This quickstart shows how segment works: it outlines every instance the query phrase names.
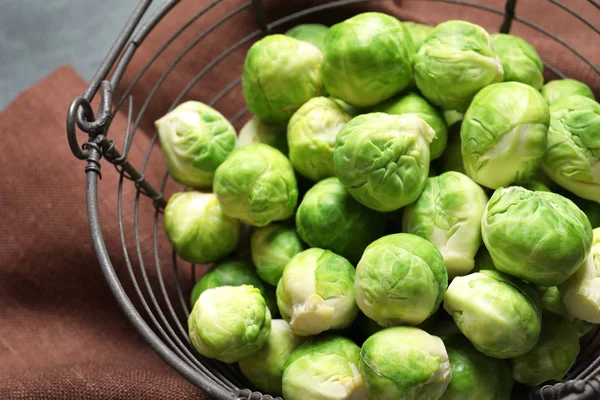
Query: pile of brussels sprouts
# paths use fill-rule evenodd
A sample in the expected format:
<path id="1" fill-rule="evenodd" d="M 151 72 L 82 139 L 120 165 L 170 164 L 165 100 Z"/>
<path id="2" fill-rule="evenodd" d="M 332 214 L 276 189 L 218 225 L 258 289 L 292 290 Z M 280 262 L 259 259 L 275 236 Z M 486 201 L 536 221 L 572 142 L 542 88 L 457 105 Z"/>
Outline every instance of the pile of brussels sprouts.
<path id="1" fill-rule="evenodd" d="M 479 26 L 465 21 L 449 21 L 433 27 L 403 22 L 381 13 L 363 13 L 333 26 L 299 25 L 285 34 L 272 34 L 255 43 L 247 52 L 242 82 L 244 97 L 254 117 L 237 134 L 233 126 L 215 109 L 196 101 L 185 102 L 156 122 L 167 168 L 174 180 L 190 188 L 171 197 L 164 211 L 165 232 L 180 258 L 198 264 L 216 263 L 194 286 L 188 326 L 191 343 L 202 356 L 236 364 L 256 389 L 291 400 L 509 399 L 514 381 L 531 386 L 562 379 L 580 354 L 579 339 L 600 322 L 600 108 L 588 86 L 570 79 L 544 83 L 543 65 L 535 49 L 521 38 L 504 34 L 489 34 Z"/>

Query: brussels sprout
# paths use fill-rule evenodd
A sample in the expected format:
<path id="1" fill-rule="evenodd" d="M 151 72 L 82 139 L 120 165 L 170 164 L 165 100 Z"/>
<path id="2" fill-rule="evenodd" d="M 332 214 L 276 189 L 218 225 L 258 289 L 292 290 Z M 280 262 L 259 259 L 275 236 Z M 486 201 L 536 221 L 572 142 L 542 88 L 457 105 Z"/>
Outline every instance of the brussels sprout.
<path id="1" fill-rule="evenodd" d="M 535 286 L 540 296 L 542 307 L 544 310 L 555 314 L 556 315 L 561 316 L 567 319 L 579 337 L 581 337 L 588 333 L 593 328 L 593 324 L 573 317 L 569 312 L 563 302 L 563 294 L 557 286 L 547 287 Z"/>
<path id="2" fill-rule="evenodd" d="M 501 61 L 504 73 L 503 81 L 514 81 L 529 85 L 538 90 L 542 88 L 544 80 L 543 76 L 544 66 L 536 50 L 530 43 L 519 37 L 507 34 L 497 33 L 490 35 L 493 41 L 494 49 Z"/>
<path id="3" fill-rule="evenodd" d="M 550 191 L 555 192 L 560 189 L 542 170 L 541 165 L 536 172 L 532 176 L 531 180 L 538 182 L 544 185 L 548 190 L 545 191 Z M 561 193 L 559 193 L 566 197 L 568 197 Z M 565 191 L 567 193 L 571 193 L 566 191 Z"/>
<path id="4" fill-rule="evenodd" d="M 593 230 L 593 243 L 591 252 L 585 261 L 570 279 L 566 283 L 563 289 L 563 302 L 570 314 L 579 319 L 596 324 L 600 323 L 600 227 Z"/>
<path id="5" fill-rule="evenodd" d="M 452 317 L 460 330 L 478 350 L 489 357 L 505 359 L 525 354 L 530 351 L 537 342 L 541 327 L 541 312 L 538 298 L 534 290 L 525 283 L 496 271 L 484 270 L 465 276 L 455 278 L 450 284 L 444 297 L 444 308 Z"/>
<path id="6" fill-rule="evenodd" d="M 385 328 L 380 325 L 375 321 L 369 318 L 360 311 L 358 316 L 355 320 L 353 327 L 358 331 L 360 342 L 363 342 L 371 336 Z M 444 311 L 440 308 L 423 322 L 415 327 L 437 336 L 441 336 L 433 332 L 441 327 L 447 321 L 443 321 L 443 317 L 447 316 L 454 326 L 456 325 L 451 321 L 451 318 Z M 460 333 L 460 331 L 455 327 L 455 332 Z M 442 331 L 445 328 L 441 328 Z"/>
<path id="7" fill-rule="evenodd" d="M 254 143 L 263 143 L 271 146 L 279 150 L 284 154 L 288 154 L 288 148 L 285 125 L 276 125 L 268 124 L 255 117 L 247 122 L 242 128 L 239 133 L 237 144 L 237 147 L 242 147 Z"/>
<path id="8" fill-rule="evenodd" d="M 541 92 L 542 96 L 547 100 L 548 104 L 552 105 L 556 100 L 575 95 L 580 95 L 591 99 L 595 99 L 594 95 L 589 86 L 582 82 L 571 79 L 562 79 L 548 82 L 542 87 Z"/>
<path id="9" fill-rule="evenodd" d="M 253 263 L 255 264 L 258 276 L 266 282 L 272 285 L 276 286 L 283 273 L 286 264 L 291 260 L 293 256 L 302 251 L 304 246 L 293 228 L 278 224 L 272 224 L 265 227 L 256 229 L 252 235 L 251 240 L 251 251 Z"/>
<path id="10" fill-rule="evenodd" d="M 544 184 L 540 182 L 533 180 L 526 180 L 524 181 L 516 182 L 516 185 L 520 186 L 528 190 L 533 191 L 538 191 L 551 192 L 551 190 Z"/>
<path id="11" fill-rule="evenodd" d="M 542 169 L 554 182 L 580 197 L 600 203 L 600 134 L 600 104 L 594 100 L 579 95 L 575 95 L 557 100 L 550 106 L 550 128 L 548 132 L 548 147 L 542 159 Z"/>
<path id="12" fill-rule="evenodd" d="M 272 315 L 276 315 L 278 312 L 274 290 L 267 288 L 257 275 L 251 263 L 244 260 L 231 259 L 220 262 L 204 274 L 193 287 L 190 302 L 192 309 L 202 293 L 209 289 L 224 286 L 233 286 L 250 285 L 259 289 Z"/>
<path id="13" fill-rule="evenodd" d="M 403 96 L 394 98 L 389 100 L 375 108 L 375 111 L 391 114 L 399 115 L 406 114 L 414 114 L 422 118 L 435 132 L 435 137 L 430 145 L 430 156 L 431 160 L 439 158 L 446 147 L 448 136 L 448 132 L 446 123 L 441 112 L 431 105 L 423 98 L 415 93 L 409 93 Z"/>
<path id="14" fill-rule="evenodd" d="M 491 85 L 481 90 L 475 97 L 465 116 L 461 129 L 462 156 L 467 174 L 478 183 L 493 189 L 511 184 L 512 182 L 527 179 L 534 174 L 546 149 L 549 122 L 550 118 L 547 104 L 538 91 L 529 86 L 516 82 L 506 82 Z"/>
<path id="15" fill-rule="evenodd" d="M 481 246 L 475 257 L 475 264 L 474 268 L 471 272 L 478 272 L 483 270 L 487 270 L 498 271 L 494 265 L 490 255 L 488 251 L 485 246 Z"/>
<path id="16" fill-rule="evenodd" d="M 323 76 L 326 89 L 333 97 L 338 98 L 353 106 L 364 107 L 374 106 L 396 94 L 408 86 L 412 78 L 412 64 L 415 51 L 412 39 L 403 24 L 392 16 L 374 12 L 367 12 L 355 16 L 331 27 L 326 35 L 323 65 Z"/>
<path id="17" fill-rule="evenodd" d="M 473 347 L 465 337 L 459 334 L 442 338 L 446 348 L 451 368 L 452 379 L 447 389 L 442 396 L 441 400 L 510 400 L 513 383 L 510 366 L 506 361 L 488 357 L 482 354 Z"/>
<path id="18" fill-rule="evenodd" d="M 334 165 L 336 175 L 354 198 L 365 206 L 383 212 L 394 211 L 416 200 L 423 189 L 429 170 L 430 155 L 429 146 L 435 135 L 433 129 L 419 117 L 411 114 L 399 115 L 390 115 L 382 113 L 372 113 L 358 116 L 351 120 L 337 135 L 334 153 Z"/>
<path id="19" fill-rule="evenodd" d="M 327 26 L 320 24 L 302 24 L 294 27 L 285 32 L 285 35 L 292 37 L 296 39 L 306 41 L 310 43 L 322 51 L 324 50 L 324 40 L 329 28 Z"/>
<path id="20" fill-rule="evenodd" d="M 302 336 L 315 335 L 330 329 L 342 329 L 350 326 L 358 312 L 353 288 L 355 271 L 352 265 L 344 258 L 327 250 L 316 248 L 311 248 L 295 255 L 286 266 L 277 287 L 277 301 L 282 317 L 289 322 L 294 333 Z"/>
<path id="21" fill-rule="evenodd" d="M 466 274 L 474 268 L 474 258 L 481 244 L 481 219 L 488 200 L 487 196 L 482 188 L 465 175 L 458 172 L 451 171 L 436 177 L 428 179 L 422 193 L 416 202 L 406 206 L 403 216 L 403 232 L 410 233 L 423 237 L 433 243 L 443 255 L 449 278 Z"/>
<path id="22" fill-rule="evenodd" d="M 206 290 L 200 296 L 193 308 L 188 320 L 189 336 L 194 347 L 201 355 L 228 363 L 236 362 L 251 356 L 260 350 L 268 338 L 271 328 L 271 315 L 261 294 L 259 289 L 246 285 L 240 286 L 222 286 Z"/>
<path id="23" fill-rule="evenodd" d="M 534 285 L 534 287 L 538 293 L 541 301 L 541 305 L 543 310 L 551 312 L 557 315 L 566 317 L 571 318 L 569 313 L 563 303 L 563 296 L 562 294 L 557 286 L 546 287 L 537 285 Z"/>
<path id="24" fill-rule="evenodd" d="M 363 113 L 363 109 L 360 109 L 356 107 L 350 105 L 342 100 L 334 98 L 332 98 L 343 110 L 351 116 L 353 117 Z"/>
<path id="25" fill-rule="evenodd" d="M 461 123 L 456 123 L 449 128 L 448 142 L 445 150 L 438 164 L 441 168 L 443 172 L 454 171 L 466 174 L 463 162 L 461 147 L 460 131 L 461 127 Z"/>
<path id="26" fill-rule="evenodd" d="M 311 180 L 317 181 L 334 175 L 333 154 L 337 134 L 351 118 L 334 100 L 324 97 L 318 97 L 310 100 L 301 107 L 294 114 L 288 123 L 287 138 L 289 146 L 289 157 L 292 164 L 299 173 Z"/>
<path id="27" fill-rule="evenodd" d="M 572 275 L 588 256 L 592 241 L 592 229 L 584 213 L 576 207 L 573 202 L 557 194 L 549 192 L 533 192 L 521 187 L 510 187 L 496 190 L 488 203 L 482 219 L 482 234 L 483 240 L 496 268 L 500 271 L 542 286 L 555 286 L 563 283 Z"/>
<path id="28" fill-rule="evenodd" d="M 378 332 L 365 341 L 360 351 L 359 370 L 362 376 L 370 399 L 385 400 L 410 399 L 439 399 L 449 385 L 451 378 L 451 369 L 445 347 L 441 339 L 417 328 L 411 327 L 393 327 Z"/>
<path id="29" fill-rule="evenodd" d="M 170 198 L 164 211 L 164 227 L 166 235 L 180 257 L 184 260 L 199 264 L 214 262 L 224 258 L 235 249 L 239 241 L 240 229 L 240 222 L 229 217 L 222 211 L 222 207 L 214 194 L 193 191 L 176 193 Z"/>
<path id="30" fill-rule="evenodd" d="M 248 224 L 256 226 L 264 226 L 273 221 L 284 220 L 292 216 L 298 199 L 298 193 L 297 184 L 292 165 L 286 157 L 273 147 L 260 143 L 256 143 L 235 150 L 231 155 L 216 171 L 214 183 L 214 190 L 225 214 L 233 218 L 237 218 Z"/>
<path id="31" fill-rule="evenodd" d="M 570 323 L 575 330 L 579 339 L 591 332 L 591 330 L 595 328 L 596 326 L 597 325 L 585 321 L 574 318 L 570 322 Z"/>
<path id="32" fill-rule="evenodd" d="M 298 234 L 302 240 L 312 247 L 318 247 L 330 250 L 346 258 L 354 264 L 358 261 L 367 245 L 382 235 L 385 227 L 385 223 L 383 215 L 365 207 L 355 200 L 337 178 L 332 177 L 318 183 L 308 190 L 298 208 L 296 215 L 296 224 Z"/>
<path id="33" fill-rule="evenodd" d="M 245 99 L 250 111 L 259 118 L 269 123 L 279 123 L 287 121 L 300 106 L 310 99 L 323 93 L 323 78 L 321 68 L 323 56 L 320 50 L 309 42 L 278 34 L 267 36 L 252 45 L 248 52 L 245 60 L 242 81 L 242 86 Z"/>
<path id="34" fill-rule="evenodd" d="M 415 80 L 418 87 L 423 94 L 431 103 L 444 108 L 464 112 L 477 92 L 489 84 L 502 81 L 503 77 L 502 63 L 493 50 L 492 40 L 486 31 L 480 26 L 464 21 L 447 21 L 436 26 L 424 41 L 415 58 Z"/>
<path id="35" fill-rule="evenodd" d="M 349 339 L 335 335 L 326 335 L 309 339 L 294 351 L 285 364 L 285 368 L 283 376 L 283 392 L 285 400 L 364 400 L 368 399 L 358 367 L 360 348 Z"/>
<path id="36" fill-rule="evenodd" d="M 432 32 L 434 28 L 430 26 L 422 24 L 406 21 L 408 22 L 402 22 L 407 29 L 410 34 L 414 44 L 415 50 L 418 51 L 428 35 Z"/>
<path id="37" fill-rule="evenodd" d="M 241 371 L 248 380 L 260 390 L 273 395 L 278 396 L 282 394 L 282 380 L 285 363 L 292 353 L 305 340 L 295 335 L 285 320 L 275 319 L 271 323 L 271 331 L 263 348 L 253 355 L 239 362 L 239 366 Z"/>
<path id="38" fill-rule="evenodd" d="M 513 378 L 518 382 L 531 386 L 537 386 L 549 380 L 562 380 L 570 368 L 574 364 L 580 349 L 578 335 L 573 326 L 564 318 L 551 314 L 544 314 L 541 334 L 537 343 L 529 353 L 516 357 L 511 360 Z"/>
<path id="39" fill-rule="evenodd" d="M 224 161 L 234 149 L 236 145 L 236 133 L 234 128 L 221 113 L 200 102 L 194 101 L 189 101 L 180 105 L 155 122 L 159 137 L 166 166 L 172 178 L 177 182 L 190 187 L 199 189 L 211 187 L 215 171 Z"/>
<path id="40" fill-rule="evenodd" d="M 582 199 L 576 196 L 570 196 L 571 200 L 585 213 L 593 229 L 600 227 L 600 204 L 598 203 Z"/>
<path id="41" fill-rule="evenodd" d="M 448 127 L 452 127 L 455 124 L 462 121 L 464 118 L 464 113 L 454 110 L 443 110 L 443 115 L 445 120 Z"/>
<path id="42" fill-rule="evenodd" d="M 417 325 L 423 322 L 437 310 L 441 302 L 448 283 L 448 278 L 442 255 L 430 242 L 418 236 L 410 234 L 394 234 L 380 238 L 368 246 L 357 266 L 354 286 L 358 305 L 362 312 L 382 326 L 388 326 L 404 324 Z"/>

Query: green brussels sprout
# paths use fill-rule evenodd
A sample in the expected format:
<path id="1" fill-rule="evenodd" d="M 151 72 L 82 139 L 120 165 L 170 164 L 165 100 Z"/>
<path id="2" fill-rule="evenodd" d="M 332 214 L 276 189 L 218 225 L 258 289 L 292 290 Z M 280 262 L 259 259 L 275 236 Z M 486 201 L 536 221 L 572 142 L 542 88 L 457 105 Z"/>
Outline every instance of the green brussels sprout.
<path id="1" fill-rule="evenodd" d="M 546 287 L 537 285 L 533 285 L 534 289 L 538 292 L 539 297 L 541 301 L 541 305 L 543 310 L 548 311 L 560 316 L 571 318 L 569 313 L 563 303 L 563 296 L 558 287 L 554 286 Z"/>
<path id="2" fill-rule="evenodd" d="M 590 254 L 585 261 L 570 279 L 566 283 L 562 289 L 563 295 L 563 303 L 570 314 L 579 319 L 596 324 L 600 323 L 600 228 L 593 229 L 593 242 Z"/>
<path id="3" fill-rule="evenodd" d="M 394 17 L 382 13 L 366 12 L 355 16 L 331 27 L 326 35 L 323 65 L 323 77 L 327 91 L 334 97 L 340 99 L 353 106 L 362 107 L 373 106 L 398 93 L 408 86 L 412 79 L 412 64 L 415 51 L 413 41 L 404 25 Z"/>
<path id="4" fill-rule="evenodd" d="M 289 146 L 289 157 L 292 164 L 297 171 L 310 180 L 317 181 L 334 175 L 333 154 L 337 134 L 351 118 L 334 100 L 324 97 L 317 97 L 310 100 L 297 110 L 289 121 L 287 132 L 287 139 Z"/>
<path id="5" fill-rule="evenodd" d="M 308 190 L 298 208 L 296 215 L 296 227 L 299 237 L 310 246 L 327 249 L 346 258 L 354 264 L 357 263 L 367 245 L 382 235 L 385 228 L 385 221 L 383 215 L 365 207 L 355 200 L 337 178 L 333 177 L 320 181 Z"/>
<path id="6" fill-rule="evenodd" d="M 579 338 L 575 329 L 566 319 L 552 314 L 544 314 L 541 334 L 537 343 L 529 353 L 511 359 L 512 371 L 513 378 L 518 382 L 531 386 L 536 386 L 550 380 L 562 380 L 568 371 L 575 362 L 580 350 Z"/>
<path id="7" fill-rule="evenodd" d="M 538 167 L 547 145 L 550 116 L 547 104 L 538 91 L 527 85 L 516 82 L 504 82 L 487 86 L 478 93 L 466 113 L 461 128 L 462 155 L 467 175 L 480 184 L 493 189 L 511 184 L 512 182 L 526 179 L 532 176 Z"/>
<path id="8" fill-rule="evenodd" d="M 286 122 L 300 106 L 313 97 L 320 96 L 323 92 L 323 77 L 321 67 L 323 56 L 320 50 L 311 43 L 280 34 L 267 36 L 252 45 L 248 52 L 245 60 L 242 81 L 242 86 L 245 99 L 249 109 L 255 116 L 268 123 L 279 123 Z"/>
<path id="9" fill-rule="evenodd" d="M 408 21 L 403 23 L 407 29 L 410 34 L 414 44 L 415 51 L 418 51 L 428 35 L 432 32 L 434 28 L 430 26 L 413 22 Z"/>
<path id="10" fill-rule="evenodd" d="M 184 260 L 200 264 L 214 262 L 224 258 L 234 250 L 238 244 L 240 233 L 240 222 L 223 213 L 222 206 L 214 194 L 192 191 L 187 192 L 178 192 L 171 196 L 164 211 L 164 227 L 166 235 L 173 246 L 177 254 Z"/>
<path id="11" fill-rule="evenodd" d="M 434 160 L 440 157 L 444 151 L 446 147 L 448 136 L 448 130 L 445 121 L 441 112 L 431 105 L 422 97 L 415 93 L 409 93 L 402 96 L 391 99 L 376 107 L 374 111 L 397 115 L 408 114 L 414 114 L 422 118 L 435 132 L 435 137 L 430 145 L 430 159 Z"/>
<path id="12" fill-rule="evenodd" d="M 571 200 L 585 213 L 593 229 L 600 227 L 600 205 L 599 203 L 582 199 L 576 196 L 571 196 Z"/>
<path id="13" fill-rule="evenodd" d="M 329 29 L 327 26 L 320 24 L 300 24 L 288 30 L 285 35 L 292 37 L 296 39 L 306 41 L 310 43 L 316 47 L 323 52 L 324 46 L 325 37 Z"/>
<path id="14" fill-rule="evenodd" d="M 595 99 L 594 95 L 589 86 L 582 82 L 571 79 L 561 79 L 548 82 L 542 87 L 541 92 L 542 96 L 546 99 L 549 105 L 552 105 L 556 100 L 575 95 L 580 95 L 591 99 Z"/>
<path id="15" fill-rule="evenodd" d="M 352 117 L 354 117 L 358 115 L 363 113 L 363 110 L 356 107 L 350 105 L 342 100 L 334 98 L 332 98 L 342 109 Z"/>
<path id="16" fill-rule="evenodd" d="M 342 329 L 351 325 L 358 312 L 353 288 L 355 271 L 353 266 L 344 258 L 330 251 L 317 248 L 311 248 L 295 255 L 286 266 L 277 287 L 277 303 L 282 316 L 289 323 L 295 334 L 302 336 L 315 335 L 331 329 Z"/>
<path id="17" fill-rule="evenodd" d="M 259 277 L 266 282 L 272 285 L 276 286 L 283 273 L 285 266 L 294 256 L 302 251 L 304 247 L 294 228 L 279 224 L 270 224 L 268 226 L 256 229 L 251 236 L 251 255 Z"/>
<path id="18" fill-rule="evenodd" d="M 191 295 L 190 303 L 192 308 L 195 304 L 202 293 L 209 289 L 224 286 L 233 286 L 250 285 L 260 290 L 261 294 L 264 298 L 271 315 L 276 315 L 278 312 L 275 294 L 271 288 L 267 288 L 265 284 L 260 280 L 251 263 L 245 260 L 230 259 L 221 262 L 217 264 L 203 275 L 194 286 Z"/>
<path id="19" fill-rule="evenodd" d="M 448 127 L 452 127 L 455 124 L 462 121 L 464 118 L 464 113 L 454 110 L 443 110 L 443 115 L 445 120 Z"/>
<path id="20" fill-rule="evenodd" d="M 309 339 L 294 351 L 286 362 L 283 377 L 283 395 L 286 400 L 367 400 L 368 398 L 363 384 L 363 380 L 358 370 L 360 348 L 349 339 L 335 335 L 326 335 Z"/>
<path id="21" fill-rule="evenodd" d="M 597 325 L 579 319 L 574 318 L 570 322 L 577 334 L 578 338 L 581 338 L 591 332 L 596 326 Z"/>
<path id="22" fill-rule="evenodd" d="M 533 180 L 526 180 L 524 181 L 516 182 L 515 185 L 520 186 L 528 190 L 533 191 L 538 191 L 551 192 L 551 190 L 544 184 L 540 182 Z"/>
<path id="23" fill-rule="evenodd" d="M 525 40 L 519 37 L 507 34 L 499 33 L 491 35 L 495 51 L 502 63 L 504 74 L 503 81 L 514 81 L 529 85 L 538 90 L 542 88 L 544 80 L 543 76 L 544 66 L 542 60 L 534 47 Z"/>
<path id="24" fill-rule="evenodd" d="M 448 282 L 448 277 L 442 256 L 433 244 L 416 235 L 402 233 L 385 236 L 368 245 L 357 267 L 354 285 L 357 303 L 362 312 L 382 326 L 390 326 L 403 324 L 417 325 L 423 322 L 437 310 L 443 298 Z"/>
<path id="25" fill-rule="evenodd" d="M 201 355 L 228 363 L 237 362 L 251 356 L 260 350 L 267 340 L 271 329 L 271 315 L 262 295 L 259 289 L 248 285 L 240 286 L 222 286 L 206 290 L 200 296 L 193 308 L 188 320 L 189 336 L 194 347 Z"/>
<path id="26" fill-rule="evenodd" d="M 385 328 L 380 325 L 375 321 L 369 318 L 360 311 L 358 316 L 355 320 L 355 328 L 358 332 L 360 341 L 363 342 L 369 337 Z M 423 322 L 415 327 L 434 335 L 440 336 L 431 332 L 441 326 L 439 325 L 444 323 L 439 321 L 443 315 L 448 315 L 440 308 Z M 456 332 L 460 333 L 457 327 Z"/>
<path id="27" fill-rule="evenodd" d="M 391 115 L 380 113 L 371 113 L 358 116 L 351 120 L 337 135 L 334 153 L 334 164 L 336 176 L 356 200 L 368 207 L 381 212 L 394 211 L 416 200 L 424 187 L 429 171 L 430 155 L 429 146 L 435 135 L 433 129 L 421 118 L 413 114 Z"/>
<path id="28" fill-rule="evenodd" d="M 424 41 L 415 58 L 415 64 L 414 68 L 416 84 L 424 96 L 432 103 L 443 108 L 463 112 L 467 109 L 471 101 L 478 91 L 490 84 L 502 81 L 503 77 L 502 63 L 493 50 L 492 40 L 487 32 L 480 26 L 464 21 L 447 21 L 436 26 Z"/>
<path id="29" fill-rule="evenodd" d="M 393 327 L 379 331 L 366 340 L 360 351 L 360 358 L 358 367 L 361 374 L 370 399 L 385 400 L 410 399 L 439 399 L 449 385 L 451 378 L 451 369 L 446 350 L 442 341 L 439 337 L 433 336 L 420 329 L 412 327 Z"/>
<path id="30" fill-rule="evenodd" d="M 282 393 L 282 380 L 285 363 L 295 349 L 303 343 L 304 339 L 294 334 L 286 321 L 279 319 L 274 319 L 271 323 L 271 330 L 264 347 L 250 357 L 240 361 L 239 364 L 240 370 L 247 379 L 260 390 L 275 396 L 280 396 Z"/>
<path id="31" fill-rule="evenodd" d="M 541 327 L 541 312 L 537 295 L 534 290 L 525 283 L 496 271 L 483 270 L 466 276 L 455 278 L 450 284 L 444 297 L 444 308 L 453 318 L 459 329 L 480 352 L 489 357 L 505 359 L 520 356 L 530 351 L 538 341 Z"/>
<path id="32" fill-rule="evenodd" d="M 463 162 L 460 133 L 461 127 L 461 123 L 456 123 L 449 128 L 448 142 L 445 150 L 439 161 L 439 164 L 443 172 L 454 171 L 466 174 Z"/>
<path id="33" fill-rule="evenodd" d="M 600 203 L 600 134 L 600 104 L 594 100 L 579 95 L 575 95 L 557 100 L 550 106 L 550 127 L 548 133 L 548 147 L 542 159 L 542 169 L 554 182 L 580 197 Z"/>
<path id="34" fill-rule="evenodd" d="M 483 270 L 487 270 L 498 271 L 494 265 L 490 255 L 487 249 L 482 245 L 477 253 L 475 257 L 475 265 L 472 272 L 478 272 Z"/>
<path id="35" fill-rule="evenodd" d="M 500 271 L 541 286 L 555 286 L 563 283 L 578 269 L 590 252 L 592 240 L 592 229 L 584 213 L 571 201 L 557 194 L 549 192 L 533 192 L 521 187 L 517 186 L 496 190 L 488 203 L 482 219 L 482 234 L 483 240 L 496 268 Z"/>
<path id="36" fill-rule="evenodd" d="M 512 374 L 509 364 L 505 361 L 488 357 L 477 351 L 465 337 L 459 334 L 442 338 L 446 348 L 451 369 L 452 380 L 440 400 L 510 400 L 513 385 Z"/>
<path id="37" fill-rule="evenodd" d="M 254 143 L 263 143 L 271 146 L 282 152 L 284 154 L 288 154 L 288 148 L 285 125 L 276 125 L 268 124 L 254 117 L 245 124 L 240 131 L 237 142 L 237 147 L 242 147 Z"/>
<path id="38" fill-rule="evenodd" d="M 538 182 L 546 186 L 549 190 L 546 191 L 550 191 L 555 192 L 560 189 L 559 188 L 542 170 L 541 165 L 536 172 L 532 176 L 531 180 Z M 561 193 L 563 196 L 568 197 L 563 194 Z M 567 193 L 571 193 L 566 191 L 565 191 Z"/>
<path id="39" fill-rule="evenodd" d="M 188 101 L 178 106 L 170 112 L 155 122 L 159 137 L 165 162 L 170 175 L 177 182 L 190 187 L 200 189 L 211 187 L 215 171 L 219 165 L 223 163 L 236 146 L 236 133 L 234 128 L 223 115 L 214 109 L 200 102 L 194 101 Z"/>
<path id="40" fill-rule="evenodd" d="M 267 225 L 273 221 L 284 220 L 292 216 L 297 203 L 298 193 L 296 178 L 291 163 L 282 153 L 270 146 L 261 143 L 257 143 L 236 149 L 231 155 L 216 171 L 214 183 L 214 190 L 225 214 L 233 218 L 237 218 L 248 224 L 261 227 Z"/>
<path id="41" fill-rule="evenodd" d="M 549 287 L 534 286 L 539 293 L 543 310 L 550 312 L 567 319 L 579 337 L 581 337 L 588 333 L 594 326 L 594 324 L 573 317 L 567 309 L 563 301 L 563 294 L 557 286 Z"/>
<path id="42" fill-rule="evenodd" d="M 481 187 L 465 175 L 458 172 L 451 171 L 436 177 L 427 179 L 426 185 L 417 201 L 405 207 L 403 218 L 403 232 L 415 234 L 432 242 L 442 254 L 449 278 L 469 273 L 474 267 L 474 258 L 481 244 L 481 219 L 488 200 L 487 196 Z"/>

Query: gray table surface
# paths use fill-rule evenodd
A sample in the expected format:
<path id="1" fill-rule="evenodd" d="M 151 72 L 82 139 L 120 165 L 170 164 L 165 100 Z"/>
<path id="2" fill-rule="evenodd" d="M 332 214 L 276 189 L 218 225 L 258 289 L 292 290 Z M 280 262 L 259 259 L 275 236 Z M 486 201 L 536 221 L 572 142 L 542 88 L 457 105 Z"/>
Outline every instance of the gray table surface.
<path id="1" fill-rule="evenodd" d="M 134 0 L 0 0 L 0 110 L 7 106 L 18 93 L 41 79 L 58 66 L 64 64 L 71 64 L 85 80 L 90 80 L 138 2 Z M 157 7 L 162 1 L 155 0 L 152 7 Z"/>

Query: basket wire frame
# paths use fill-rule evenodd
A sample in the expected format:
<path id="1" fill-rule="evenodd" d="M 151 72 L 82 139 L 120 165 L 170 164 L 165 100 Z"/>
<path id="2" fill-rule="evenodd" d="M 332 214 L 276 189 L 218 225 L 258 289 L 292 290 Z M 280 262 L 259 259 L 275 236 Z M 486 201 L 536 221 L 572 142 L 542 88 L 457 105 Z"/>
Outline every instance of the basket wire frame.
<path id="1" fill-rule="evenodd" d="M 152 15 L 140 24 L 152 0 L 142 0 L 138 4 L 128 22 L 82 95 L 73 100 L 67 115 L 67 134 L 70 147 L 76 157 L 86 161 L 86 186 L 89 223 L 93 244 L 108 285 L 126 315 L 137 330 L 160 356 L 183 376 L 212 397 L 218 399 L 270 400 L 272 396 L 251 391 L 249 383 L 236 366 L 224 364 L 201 356 L 194 349 L 187 334 L 186 320 L 190 310 L 180 279 L 183 271 L 175 252 L 171 253 L 171 269 L 162 266 L 159 248 L 160 215 L 166 203 L 163 196 L 170 174 L 165 173 L 157 189 L 147 181 L 144 174 L 158 138 L 158 133 L 154 132 L 139 170 L 127 161 L 131 145 L 150 103 L 163 83 L 178 64 L 211 33 L 224 23 L 249 10 L 254 10 L 257 28 L 210 61 L 185 87 L 169 107 L 169 112 L 216 66 L 245 45 L 291 22 L 324 11 L 354 4 L 374 2 L 383 0 L 338 0 L 311 7 L 269 22 L 261 0 L 248 1 L 231 10 L 196 36 L 166 68 L 143 101 L 137 116 L 133 119 L 133 97 L 130 93 L 165 50 L 200 18 L 223 0 L 210 1 L 169 37 L 133 79 L 114 106 L 112 96 L 137 49 L 157 24 L 178 4 L 180 0 L 168 0 Z M 582 349 L 586 348 L 563 382 L 532 389 L 529 398 L 546 399 L 590 399 L 600 397 L 600 347 L 600 330 L 596 329 L 582 344 Z M 101 157 L 114 165 L 119 174 L 117 205 L 119 234 L 128 276 L 132 283 L 136 297 L 130 298 L 112 264 L 103 238 L 98 207 L 98 182 L 101 177 Z M 429 2 L 435 1 L 471 7 L 504 17 L 500 31 L 508 33 L 514 21 L 527 26 L 554 40 L 586 63 L 594 71 L 600 75 L 600 69 L 576 49 L 544 28 L 514 14 L 517 0 L 506 0 L 502 10 L 469 1 L 453 0 L 421 0 Z M 151 260 L 145 259 L 140 238 L 140 203 L 145 196 L 151 199 L 154 205 Z M 123 189 L 125 180 L 133 181 L 136 188 L 133 224 L 135 251 L 129 252 L 123 212 Z M 128 110 L 123 152 L 119 152 L 107 137 L 112 118 L 126 103 Z M 600 30 L 594 24 L 558 0 L 545 0 L 575 17 L 600 36 Z M 241 77 L 236 77 L 207 103 L 213 107 L 241 84 Z M 162 274 L 173 273 L 177 301 L 174 306 Z M 101 92 L 101 103 L 96 117 L 90 104 L 97 92 Z M 153 262 L 160 291 L 152 284 L 147 272 Z M 86 143 L 80 147 L 77 140 L 76 127 L 89 135 Z M 243 107 L 229 119 L 234 124 L 249 111 Z M 560 78 L 567 77 L 554 66 L 544 63 L 545 68 Z M 197 268 L 191 263 L 188 270 L 190 283 L 195 283 Z M 594 0 L 587 1 L 600 11 L 600 4 Z M 144 318 L 133 301 L 140 303 Z"/>

